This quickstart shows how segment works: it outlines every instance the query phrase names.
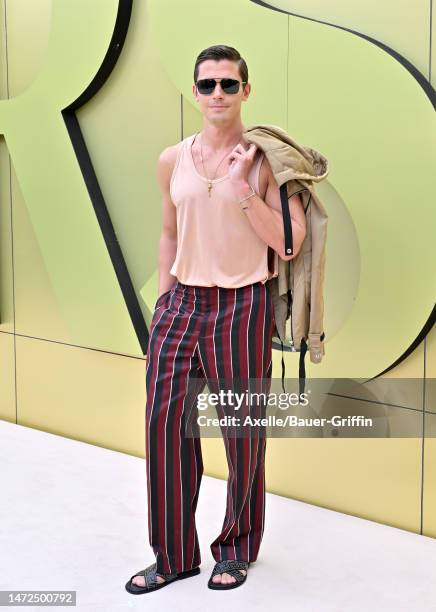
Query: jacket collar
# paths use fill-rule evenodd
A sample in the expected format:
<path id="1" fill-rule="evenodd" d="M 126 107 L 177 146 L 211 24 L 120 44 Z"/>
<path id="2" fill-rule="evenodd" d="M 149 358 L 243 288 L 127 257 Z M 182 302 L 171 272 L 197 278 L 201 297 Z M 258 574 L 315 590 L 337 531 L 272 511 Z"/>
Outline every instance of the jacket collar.
<path id="1" fill-rule="evenodd" d="M 328 161 L 321 153 L 314 149 L 299 144 L 284 130 L 278 126 L 265 124 L 248 126 L 244 131 L 242 137 L 249 144 L 253 143 L 264 152 L 279 186 L 290 180 L 297 180 L 318 182 L 326 178 L 329 172 Z"/>

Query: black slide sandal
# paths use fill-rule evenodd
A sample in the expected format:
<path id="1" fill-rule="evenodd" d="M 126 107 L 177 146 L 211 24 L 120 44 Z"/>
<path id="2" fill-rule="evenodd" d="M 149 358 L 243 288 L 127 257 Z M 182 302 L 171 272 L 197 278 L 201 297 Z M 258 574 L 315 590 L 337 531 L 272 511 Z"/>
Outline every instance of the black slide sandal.
<path id="1" fill-rule="evenodd" d="M 213 570 L 210 578 L 208 582 L 208 588 L 215 590 L 226 590 L 239 587 L 245 582 L 248 574 L 248 569 L 250 562 L 234 560 L 223 560 L 216 563 Z M 227 573 L 235 578 L 235 582 L 223 584 L 221 583 L 216 583 L 212 580 L 214 576 L 223 573 Z M 246 570 L 247 572 L 244 576 L 240 569 Z"/>
<path id="2" fill-rule="evenodd" d="M 156 572 L 156 563 L 154 563 L 145 569 L 132 576 L 125 586 L 127 591 L 132 594 L 143 594 L 158 590 L 177 580 L 184 579 L 196 575 L 200 573 L 200 566 L 180 573 L 166 574 L 161 574 Z M 145 576 L 145 586 L 142 587 L 132 583 L 132 580 L 137 576 Z M 156 580 L 157 574 L 166 580 L 161 583 Z"/>

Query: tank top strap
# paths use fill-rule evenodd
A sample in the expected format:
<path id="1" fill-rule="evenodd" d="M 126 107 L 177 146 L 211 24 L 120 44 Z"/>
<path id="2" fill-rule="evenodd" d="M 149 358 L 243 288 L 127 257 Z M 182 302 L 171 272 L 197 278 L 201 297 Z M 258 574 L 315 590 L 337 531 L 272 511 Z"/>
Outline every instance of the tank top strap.
<path id="1" fill-rule="evenodd" d="M 170 182 L 170 195 L 174 202 L 173 192 L 175 179 L 182 157 L 185 153 L 188 137 L 180 141 L 180 144 L 177 155 L 176 160 L 171 177 Z"/>
<path id="2" fill-rule="evenodd" d="M 260 193 L 260 188 L 259 181 L 261 164 L 263 159 L 265 155 L 263 151 L 262 150 L 258 150 L 257 160 L 255 163 L 254 169 L 255 189 L 256 190 L 259 195 Z"/>

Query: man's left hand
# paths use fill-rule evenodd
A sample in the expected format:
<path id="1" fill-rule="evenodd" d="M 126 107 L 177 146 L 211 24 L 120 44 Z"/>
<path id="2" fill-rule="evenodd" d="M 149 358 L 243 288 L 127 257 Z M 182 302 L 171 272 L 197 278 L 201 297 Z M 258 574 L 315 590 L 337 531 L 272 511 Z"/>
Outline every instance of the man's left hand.
<path id="1" fill-rule="evenodd" d="M 257 148 L 255 144 L 251 143 L 248 149 L 245 149 L 242 144 L 239 143 L 232 151 L 229 157 L 229 176 L 231 183 L 236 185 L 243 184 L 248 182 L 248 177 L 254 158 Z"/>

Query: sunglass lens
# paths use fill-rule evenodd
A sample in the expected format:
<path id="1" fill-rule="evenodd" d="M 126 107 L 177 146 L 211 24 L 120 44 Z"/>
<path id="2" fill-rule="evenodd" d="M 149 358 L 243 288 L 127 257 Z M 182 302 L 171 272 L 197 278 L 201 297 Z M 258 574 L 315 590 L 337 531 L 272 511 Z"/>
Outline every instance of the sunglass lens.
<path id="1" fill-rule="evenodd" d="M 224 92 L 228 94 L 236 94 L 239 90 L 239 81 L 234 79 L 222 79 L 221 84 L 221 86 Z"/>
<path id="2" fill-rule="evenodd" d="M 199 92 L 204 95 L 210 95 L 214 90 L 216 85 L 216 81 L 213 79 L 202 79 L 197 81 L 197 87 Z"/>

